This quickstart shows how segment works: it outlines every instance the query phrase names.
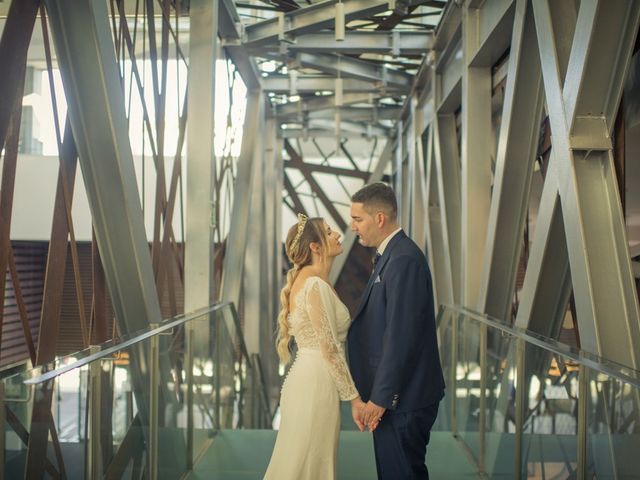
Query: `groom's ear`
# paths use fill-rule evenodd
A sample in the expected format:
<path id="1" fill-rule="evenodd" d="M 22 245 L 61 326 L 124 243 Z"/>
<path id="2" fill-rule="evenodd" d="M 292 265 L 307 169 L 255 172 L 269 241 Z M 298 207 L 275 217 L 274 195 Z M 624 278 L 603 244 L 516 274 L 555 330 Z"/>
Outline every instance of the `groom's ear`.
<path id="1" fill-rule="evenodd" d="M 386 216 L 383 212 L 379 211 L 375 214 L 376 224 L 377 224 L 379 228 L 383 228 L 387 222 L 387 220 Z"/>

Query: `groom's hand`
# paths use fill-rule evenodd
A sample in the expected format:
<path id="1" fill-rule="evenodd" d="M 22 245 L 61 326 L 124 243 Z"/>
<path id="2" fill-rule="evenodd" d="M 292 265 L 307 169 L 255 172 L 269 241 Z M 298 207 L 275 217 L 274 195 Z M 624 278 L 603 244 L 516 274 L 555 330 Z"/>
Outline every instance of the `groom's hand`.
<path id="1" fill-rule="evenodd" d="M 365 404 L 363 412 L 362 420 L 367 427 L 368 427 L 370 431 L 374 431 L 376 429 L 386 410 L 385 408 L 377 405 L 371 401 L 370 401 Z"/>
<path id="2" fill-rule="evenodd" d="M 352 417 L 354 422 L 360 431 L 364 432 L 366 425 L 362 419 L 362 415 L 365 407 L 365 403 L 359 397 L 351 401 L 352 411 Z"/>

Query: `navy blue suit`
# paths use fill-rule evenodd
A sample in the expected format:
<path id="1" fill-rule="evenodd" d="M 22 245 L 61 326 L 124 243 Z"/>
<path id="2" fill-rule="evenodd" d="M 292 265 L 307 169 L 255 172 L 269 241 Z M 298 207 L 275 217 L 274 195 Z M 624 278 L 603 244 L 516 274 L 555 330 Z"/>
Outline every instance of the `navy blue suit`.
<path id="1" fill-rule="evenodd" d="M 348 335 L 348 353 L 351 372 L 358 391 L 365 402 L 369 400 L 387 410 L 373 436 L 379 479 L 429 478 L 424 461 L 431 428 L 435 420 L 439 402 L 444 395 L 444 381 L 438 352 L 431 275 L 425 256 L 413 241 L 401 230 L 392 238 L 375 266 L 357 312 L 354 317 Z"/>

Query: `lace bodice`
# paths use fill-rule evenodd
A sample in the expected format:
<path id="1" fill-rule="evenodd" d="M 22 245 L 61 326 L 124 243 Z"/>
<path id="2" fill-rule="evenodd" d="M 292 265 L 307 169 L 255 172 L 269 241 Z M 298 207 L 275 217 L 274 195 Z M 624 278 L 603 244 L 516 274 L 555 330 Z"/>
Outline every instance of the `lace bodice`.
<path id="1" fill-rule="evenodd" d="M 289 320 L 291 331 L 299 348 L 311 348 L 320 350 L 337 388 L 340 399 L 344 401 L 356 398 L 358 394 L 347 365 L 344 350 L 344 346 L 350 323 L 350 316 L 347 308 L 339 299 L 331 287 L 319 277 L 309 277 L 295 296 L 295 309 L 290 313 Z"/>

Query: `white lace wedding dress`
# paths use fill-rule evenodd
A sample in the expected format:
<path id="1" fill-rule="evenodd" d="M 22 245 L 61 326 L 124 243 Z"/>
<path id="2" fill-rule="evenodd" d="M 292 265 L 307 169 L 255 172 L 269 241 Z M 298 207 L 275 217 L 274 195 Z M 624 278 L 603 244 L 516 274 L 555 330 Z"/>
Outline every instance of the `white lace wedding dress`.
<path id="1" fill-rule="evenodd" d="M 345 359 L 344 345 L 350 322 L 349 312 L 329 285 L 318 277 L 309 277 L 296 295 L 294 303 L 296 309 L 290 313 L 289 323 L 298 348 L 296 356 L 282 387 L 280 407 L 281 411 L 281 423 L 270 462 L 264 478 L 268 480 L 330 480 L 336 477 L 336 461 L 340 422 L 340 400 L 347 401 L 357 397 L 357 393 Z"/>

